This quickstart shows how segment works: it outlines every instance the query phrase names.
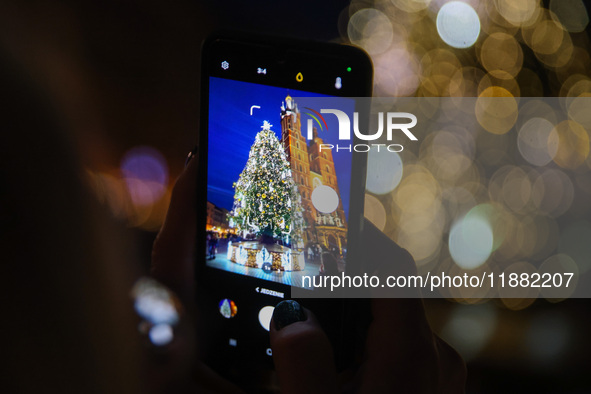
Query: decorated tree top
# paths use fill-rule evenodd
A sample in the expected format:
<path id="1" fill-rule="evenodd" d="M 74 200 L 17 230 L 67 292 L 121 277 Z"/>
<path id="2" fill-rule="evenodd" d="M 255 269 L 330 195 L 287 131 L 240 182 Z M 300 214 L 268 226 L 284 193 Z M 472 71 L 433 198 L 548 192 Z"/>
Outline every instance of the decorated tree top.
<path id="1" fill-rule="evenodd" d="M 258 235 L 266 235 L 280 238 L 291 234 L 293 206 L 296 188 L 292 178 L 290 167 L 283 148 L 275 134 L 271 129 L 272 125 L 265 121 L 260 132 L 256 136 L 250 151 L 246 165 L 235 184 L 234 206 L 231 215 L 232 221 L 239 231 Z"/>

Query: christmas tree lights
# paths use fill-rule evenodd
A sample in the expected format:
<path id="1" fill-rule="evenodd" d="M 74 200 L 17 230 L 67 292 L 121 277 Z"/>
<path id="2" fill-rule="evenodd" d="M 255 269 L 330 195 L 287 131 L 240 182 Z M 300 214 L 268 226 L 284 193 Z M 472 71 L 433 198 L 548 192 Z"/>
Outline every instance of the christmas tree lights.
<path id="1" fill-rule="evenodd" d="M 300 196 L 293 180 L 289 162 L 282 146 L 275 134 L 271 129 L 272 125 L 265 121 L 260 132 L 255 136 L 255 141 L 251 147 L 248 160 L 238 180 L 233 186 L 235 190 L 233 210 L 230 214 L 231 223 L 244 235 L 250 233 L 259 236 L 266 235 L 289 243 L 299 240 L 303 222 Z"/>

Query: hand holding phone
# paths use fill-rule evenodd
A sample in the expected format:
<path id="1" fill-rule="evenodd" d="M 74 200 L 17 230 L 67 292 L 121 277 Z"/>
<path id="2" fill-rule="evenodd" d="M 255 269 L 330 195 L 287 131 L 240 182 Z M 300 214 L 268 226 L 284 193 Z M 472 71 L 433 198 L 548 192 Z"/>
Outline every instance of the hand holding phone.
<path id="1" fill-rule="evenodd" d="M 320 95 L 362 96 L 368 93 L 371 71 L 366 68 L 357 81 L 333 74 L 363 69 L 368 66 L 367 60 L 356 59 L 347 49 L 339 56 L 326 46 L 285 41 L 247 40 L 231 35 L 211 39 L 205 46 L 199 162 L 193 160 L 175 188 L 166 223 L 155 245 L 155 273 L 186 295 L 197 285 L 198 321 L 206 333 L 197 340 L 199 348 L 205 350 L 205 361 L 221 375 L 235 379 L 237 370 L 253 377 L 250 382 L 241 381 L 242 388 L 260 389 L 260 371 L 270 368 L 274 359 L 283 392 L 319 391 L 330 392 L 341 390 L 345 384 L 349 389 L 417 391 L 446 388 L 451 391 L 461 391 L 465 377 L 462 361 L 450 347 L 431 333 L 420 300 L 373 300 L 364 312 L 373 319 L 368 334 L 355 343 L 345 342 L 351 309 L 341 300 L 304 300 L 308 309 L 303 318 L 278 326 L 271 320 L 275 304 L 289 297 L 289 285 L 298 285 L 299 271 L 314 269 L 320 275 L 327 271 L 344 269 L 341 258 L 348 253 L 350 237 L 369 244 L 384 235 L 368 222 L 360 234 L 362 211 L 351 212 L 343 200 L 343 194 L 363 196 L 363 178 L 355 177 L 351 165 L 338 164 L 332 155 L 322 156 L 314 145 L 321 143 L 316 131 L 310 141 L 302 133 L 302 106 L 310 114 L 317 115 L 293 98 Z M 340 204 L 326 216 L 311 202 L 313 190 L 329 185 L 337 194 Z M 197 383 L 215 391 L 234 391 L 236 387 L 207 368 L 202 362 L 197 362 L 200 372 Z M 363 358 L 363 364 L 351 363 L 343 373 L 341 360 L 349 360 L 355 349 Z M 325 64 L 334 63 L 315 74 L 310 65 Z M 376 256 L 390 255 L 401 248 L 396 247 L 391 251 L 376 250 Z M 403 252 L 398 259 L 412 265 L 412 257 Z M 284 196 L 285 200 L 272 206 L 266 202 Z M 321 259 L 327 253 L 334 258 L 335 265 Z M 378 248 L 392 246 L 393 242 L 386 239 Z M 256 115 L 258 110 L 266 111 L 259 120 Z M 336 238 L 335 233 L 344 231 L 344 238 Z M 197 282 L 190 281 L 194 272 Z M 209 198 L 223 202 L 215 204 Z"/>
<path id="2" fill-rule="evenodd" d="M 360 345 L 363 349 L 364 360 L 351 369 L 338 373 L 334 360 L 334 349 L 312 310 L 307 310 L 304 321 L 295 321 L 278 329 L 273 323 L 270 328 L 270 342 L 274 352 L 273 356 L 282 393 L 319 392 L 339 392 L 346 389 L 352 392 L 391 392 L 399 389 L 405 392 L 463 392 L 466 375 L 464 363 L 455 351 L 432 333 L 426 321 L 421 301 L 410 299 L 371 300 L 373 320 L 366 337 L 360 339 Z M 180 295 L 188 311 L 192 311 L 193 293 L 201 294 L 191 277 L 195 244 L 190 239 L 196 229 L 196 222 L 189 213 L 193 210 L 196 193 L 194 179 L 199 168 L 197 161 L 192 160 L 175 185 L 167 218 L 154 246 L 153 271 L 155 277 L 169 286 Z M 203 348 L 207 338 L 195 335 L 194 325 L 215 324 L 201 318 L 202 314 L 197 312 L 195 322 L 189 313 L 174 342 L 159 359 L 148 376 L 160 385 L 162 392 L 170 392 L 171 387 L 193 388 L 200 392 L 242 392 L 236 385 L 212 371 L 195 350 Z M 389 254 L 402 263 L 411 256 L 391 242 L 376 242 L 383 234 L 369 223 L 365 223 L 362 241 L 366 243 L 374 242 L 383 249 L 376 250 L 376 256 Z M 263 382 L 258 379 L 250 391 L 259 390 Z M 410 260 L 404 263 L 411 266 L 414 261 Z M 348 342 L 342 346 L 353 346 Z"/>

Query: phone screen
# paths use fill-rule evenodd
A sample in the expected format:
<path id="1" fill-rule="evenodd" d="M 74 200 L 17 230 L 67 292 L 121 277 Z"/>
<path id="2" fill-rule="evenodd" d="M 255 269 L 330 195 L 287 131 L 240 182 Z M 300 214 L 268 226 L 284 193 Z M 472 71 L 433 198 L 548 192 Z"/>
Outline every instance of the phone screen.
<path id="1" fill-rule="evenodd" d="M 207 208 L 206 241 L 208 245 L 207 266 L 226 271 L 292 286 L 302 286 L 302 277 L 344 271 L 347 251 L 349 200 L 351 185 L 351 154 L 334 154 L 328 149 L 319 150 L 323 144 L 337 144 L 336 119 L 319 114 L 318 97 L 328 97 L 322 94 L 215 77 L 209 77 L 209 116 L 208 137 Z M 349 114 L 354 113 L 355 101 L 349 98 L 338 98 L 338 108 Z M 310 140 L 306 128 L 309 118 L 314 122 Z M 324 253 L 331 253 L 335 259 L 323 259 Z"/>

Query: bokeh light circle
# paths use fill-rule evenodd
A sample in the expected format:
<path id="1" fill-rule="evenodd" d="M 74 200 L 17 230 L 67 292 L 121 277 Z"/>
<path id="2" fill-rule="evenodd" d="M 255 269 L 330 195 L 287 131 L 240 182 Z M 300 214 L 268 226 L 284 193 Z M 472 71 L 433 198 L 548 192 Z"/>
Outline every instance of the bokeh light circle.
<path id="1" fill-rule="evenodd" d="M 439 35 L 445 43 L 455 48 L 467 48 L 472 46 L 476 41 L 480 33 L 480 20 L 477 13 L 469 4 L 459 1 L 452 1 L 443 5 L 438 12 L 436 21 L 437 29 Z"/>
<path id="2" fill-rule="evenodd" d="M 556 125 L 555 130 L 558 136 L 558 149 L 553 161 L 561 167 L 569 169 L 575 169 L 585 162 L 590 152 L 590 140 L 587 131 L 577 122 L 571 120 L 567 120 Z"/>
<path id="3" fill-rule="evenodd" d="M 480 61 L 487 71 L 493 73 L 497 70 L 502 70 L 514 77 L 518 74 L 521 69 L 523 62 L 523 52 L 520 45 L 512 35 L 500 32 L 496 32 L 488 36 L 482 45 L 480 52 Z"/>
<path id="4" fill-rule="evenodd" d="M 415 13 L 423 10 L 427 8 L 431 2 L 431 0 L 391 0 L 393 5 L 398 8 L 408 13 Z"/>
<path id="5" fill-rule="evenodd" d="M 150 328 L 149 332 L 149 336 L 150 340 L 154 345 L 159 346 L 163 346 L 169 344 L 174 338 L 173 330 L 171 326 L 167 324 L 156 324 Z"/>
<path id="6" fill-rule="evenodd" d="M 520 26 L 528 24 L 533 19 L 536 17 L 540 9 L 539 0 L 521 0 L 517 1 L 511 0 L 495 0 L 494 3 L 498 11 L 503 17 L 506 20 L 514 26 Z"/>
<path id="7" fill-rule="evenodd" d="M 419 76 L 420 72 L 420 65 L 414 54 L 410 52 L 406 46 L 393 46 L 380 55 L 373 56 L 373 60 L 375 71 L 375 83 L 376 94 L 391 96 L 410 96 L 415 92 L 420 82 Z"/>
<path id="8" fill-rule="evenodd" d="M 551 162 L 555 155 L 558 149 L 558 135 L 554 129 L 554 125 L 546 119 L 542 118 L 534 117 L 525 122 L 519 131 L 517 143 L 519 151 L 525 160 L 534 165 L 539 166 L 544 166 Z"/>
<path id="9" fill-rule="evenodd" d="M 566 212 L 571 206 L 574 199 L 574 187 L 572 181 L 563 171 L 556 169 L 544 169 L 534 182 L 532 188 L 532 200 L 535 207 L 542 213 L 554 218 L 558 217 Z"/>
<path id="10" fill-rule="evenodd" d="M 354 44 L 360 46 L 366 50 L 370 55 L 374 55 L 382 53 L 390 47 L 394 35 L 391 21 L 384 13 L 376 9 L 370 8 L 364 8 L 353 14 L 349 20 L 347 31 L 350 41 Z"/>
<path id="11" fill-rule="evenodd" d="M 494 134 L 505 134 L 512 128 L 516 121 L 518 116 L 518 107 L 517 102 L 511 93 L 507 90 L 501 87 L 495 86 L 491 86 L 481 93 L 476 101 L 475 109 L 476 117 L 480 125 L 486 130 Z"/>
<path id="12" fill-rule="evenodd" d="M 483 304 L 478 306 L 462 305 L 457 305 L 454 309 L 447 324 L 444 327 L 441 334 L 442 338 L 450 343 L 461 354 L 464 359 L 468 361 L 476 357 L 480 351 L 484 348 L 490 339 L 494 332 L 498 323 L 497 318 L 496 310 L 491 304 Z"/>
<path id="13" fill-rule="evenodd" d="M 366 193 L 365 195 L 364 214 L 367 219 L 375 225 L 378 229 L 383 230 L 386 224 L 386 220 L 387 216 L 386 211 L 383 204 L 375 197 L 371 195 Z"/>
<path id="14" fill-rule="evenodd" d="M 544 261 L 540 267 L 539 271 L 542 276 L 543 283 L 551 286 L 541 286 L 541 296 L 554 301 L 565 299 L 571 296 L 577 287 L 579 276 L 579 269 L 575 261 L 567 254 L 560 253 L 550 257 Z M 554 285 L 560 283 L 560 287 Z M 566 274 L 574 274 L 570 276 Z"/>
<path id="15" fill-rule="evenodd" d="M 130 149 L 123 157 L 121 161 L 121 171 L 127 186 L 129 194 L 134 205 L 139 206 L 147 206 L 153 204 L 162 197 L 168 185 L 168 168 L 164 156 L 157 150 L 153 148 L 145 146 L 141 146 Z"/>
<path id="16" fill-rule="evenodd" d="M 589 23 L 589 17 L 585 6 L 582 0 L 550 0 L 549 9 L 552 13 L 551 15 L 553 19 L 561 23 L 565 30 L 569 32 L 576 33 L 583 32 Z"/>
<path id="17" fill-rule="evenodd" d="M 382 149 L 379 151 L 373 147 L 368 154 L 368 159 L 366 185 L 366 189 L 371 192 L 379 195 L 388 193 L 395 189 L 399 184 L 403 174 L 403 163 L 398 153 L 392 152 Z"/>
<path id="18" fill-rule="evenodd" d="M 493 231 L 487 218 L 482 215 L 472 215 L 468 214 L 453 225 L 450 231 L 449 240 L 449 250 L 452 258 L 457 265 L 465 269 L 473 269 L 483 264 L 489 258 L 493 248 Z"/>
<path id="19" fill-rule="evenodd" d="M 560 24 L 552 20 L 545 20 L 535 25 L 531 37 L 530 46 L 535 53 L 545 55 L 552 54 L 558 51 L 563 41 L 563 37 L 565 33 Z"/>

